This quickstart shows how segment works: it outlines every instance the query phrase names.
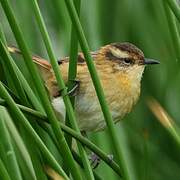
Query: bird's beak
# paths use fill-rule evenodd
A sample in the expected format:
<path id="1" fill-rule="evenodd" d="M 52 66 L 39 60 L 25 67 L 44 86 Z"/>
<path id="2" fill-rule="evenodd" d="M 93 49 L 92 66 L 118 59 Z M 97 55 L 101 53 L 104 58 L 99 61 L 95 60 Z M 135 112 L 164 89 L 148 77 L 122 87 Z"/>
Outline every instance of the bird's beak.
<path id="1" fill-rule="evenodd" d="M 144 64 L 147 65 L 156 64 L 160 64 L 160 62 L 156 60 L 147 58 L 144 59 Z"/>

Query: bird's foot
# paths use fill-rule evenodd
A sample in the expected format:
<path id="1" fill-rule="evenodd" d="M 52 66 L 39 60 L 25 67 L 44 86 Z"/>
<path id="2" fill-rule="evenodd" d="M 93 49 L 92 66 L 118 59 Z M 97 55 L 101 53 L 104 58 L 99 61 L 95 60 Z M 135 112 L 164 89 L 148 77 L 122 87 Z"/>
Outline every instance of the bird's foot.
<path id="1" fill-rule="evenodd" d="M 91 166 L 93 169 L 97 168 L 100 163 L 101 159 L 98 157 L 100 156 L 98 156 L 94 153 L 92 152 L 89 156 L 89 158 Z"/>
<path id="2" fill-rule="evenodd" d="M 91 166 L 93 169 L 97 168 L 100 163 L 101 160 L 99 156 L 98 156 L 94 153 L 92 152 L 89 156 L 89 158 Z M 112 161 L 113 159 L 113 155 L 111 154 L 109 155 L 108 156 L 109 160 Z"/>
<path id="3" fill-rule="evenodd" d="M 80 84 L 80 81 L 76 79 L 74 79 L 69 81 L 72 81 L 74 84 L 73 88 L 69 91 L 68 90 L 68 95 L 72 97 L 76 96 L 78 92 Z"/>
<path id="4" fill-rule="evenodd" d="M 63 90 L 65 89 L 60 89 L 59 92 L 60 95 L 63 96 L 67 96 L 67 95 L 71 97 L 73 97 L 77 95 L 80 84 L 80 81 L 75 79 L 73 80 L 69 80 L 72 81 L 74 84 L 71 90 L 70 90 L 65 94 L 63 94 Z M 67 90 L 67 87 L 66 88 Z"/>

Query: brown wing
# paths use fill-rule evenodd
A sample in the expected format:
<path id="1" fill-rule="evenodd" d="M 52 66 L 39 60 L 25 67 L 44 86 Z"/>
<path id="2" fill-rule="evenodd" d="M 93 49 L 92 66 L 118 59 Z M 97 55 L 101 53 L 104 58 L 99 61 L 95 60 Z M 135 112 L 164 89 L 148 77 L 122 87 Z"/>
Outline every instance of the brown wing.
<path id="1" fill-rule="evenodd" d="M 36 55 L 32 55 L 32 58 L 34 62 L 37 66 L 41 76 L 50 94 L 50 96 L 58 96 L 59 92 L 55 78 L 52 70 L 51 65 L 47 60 L 42 58 L 42 57 Z M 9 52 L 17 54 L 22 54 L 20 50 L 17 48 L 13 46 L 9 46 L 8 49 Z"/>
<path id="2" fill-rule="evenodd" d="M 51 65 L 47 60 L 41 57 L 36 55 L 32 55 L 32 58 L 34 62 L 37 66 L 40 73 L 50 94 L 51 97 L 56 97 L 60 95 L 56 80 L 56 79 L 52 70 Z M 77 78 L 80 78 L 80 82 L 82 76 L 84 77 L 84 74 L 89 77 L 86 79 L 89 79 L 90 78 L 84 57 L 82 53 L 79 53 L 78 56 L 78 61 L 77 74 Z M 66 57 L 58 61 L 59 67 L 61 71 L 63 78 L 64 81 L 67 82 L 68 76 L 69 57 Z M 8 49 L 9 52 L 17 54 L 22 54 L 20 50 L 18 48 L 11 46 L 9 46 Z M 92 52 L 91 56 L 92 55 L 94 58 L 97 54 L 97 52 Z M 84 79 L 82 80 L 85 81 Z"/>

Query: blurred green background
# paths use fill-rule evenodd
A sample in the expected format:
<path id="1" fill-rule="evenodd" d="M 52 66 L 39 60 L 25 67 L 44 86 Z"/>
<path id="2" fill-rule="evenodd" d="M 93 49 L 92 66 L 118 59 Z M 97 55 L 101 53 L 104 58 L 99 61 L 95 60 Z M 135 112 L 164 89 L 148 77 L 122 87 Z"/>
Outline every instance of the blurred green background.
<path id="1" fill-rule="evenodd" d="M 153 1 L 135 0 L 111 0 L 82 0 L 81 11 L 81 21 L 91 50 L 96 50 L 101 46 L 113 42 L 122 42 L 127 41 L 133 43 L 143 50 L 146 57 L 153 58 L 159 60 L 162 64 L 155 66 L 147 67 L 142 82 L 142 91 L 140 99 L 138 103 L 131 113 L 124 118 L 124 120 L 117 124 L 116 129 L 119 135 L 119 140 L 122 146 L 125 159 L 128 164 L 131 179 L 143 180 L 180 179 L 180 155 L 178 147 L 174 141 L 151 113 L 146 105 L 147 97 L 152 96 L 157 99 L 172 117 L 177 124 L 180 125 L 180 113 L 179 109 L 180 105 L 180 82 L 180 73 L 179 69 L 180 65 L 179 55 L 175 41 L 173 33 L 169 28 L 170 27 L 167 20 L 162 0 Z M 60 0 L 39 0 L 39 5 L 47 26 L 57 58 L 68 56 L 70 48 L 70 41 L 71 23 L 64 2 Z M 27 43 L 33 52 L 43 57 L 47 57 L 45 49 L 36 24 L 33 18 L 31 2 L 22 0 L 11 0 L 15 12 Z M 107 153 L 112 154 L 111 143 L 106 131 L 90 135 L 93 141 Z M 16 44 L 9 26 L 1 7 L 0 8 L 0 21 L 9 44 Z M 105 179 L 118 179 L 111 169 L 110 169 L 103 163 L 95 170 Z M 22 71 L 24 67 L 20 64 Z M 179 26 L 178 22 L 174 21 Z"/>

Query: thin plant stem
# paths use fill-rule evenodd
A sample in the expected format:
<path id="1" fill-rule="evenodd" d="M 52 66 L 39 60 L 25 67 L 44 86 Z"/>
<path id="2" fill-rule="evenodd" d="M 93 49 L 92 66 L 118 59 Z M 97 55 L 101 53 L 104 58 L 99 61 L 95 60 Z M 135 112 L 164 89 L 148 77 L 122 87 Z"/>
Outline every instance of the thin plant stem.
<path id="1" fill-rule="evenodd" d="M 50 126 L 46 123 L 45 123 L 41 121 L 43 120 L 37 119 L 40 124 L 42 128 L 49 136 L 52 140 L 53 142 L 56 146 L 57 148 L 57 141 L 55 137 L 54 136 L 54 135 L 51 130 Z M 75 160 L 80 166 L 80 167 L 84 169 L 84 167 L 80 156 L 75 150 L 71 149 L 73 156 Z M 95 170 L 93 170 L 93 172 L 95 180 L 101 179 L 99 175 L 97 174 Z M 72 137 L 70 133 L 69 132 L 69 136 L 70 136 Z M 66 127 L 70 129 L 69 127 L 65 125 Z M 63 130 L 63 127 L 62 129 L 65 133 L 66 131 Z M 75 130 L 74 132 L 76 133 Z M 80 140 L 79 142 L 81 142 Z"/>
<path id="2" fill-rule="evenodd" d="M 76 152 L 72 150 L 73 157 L 75 158 L 76 162 L 78 162 L 79 165 L 83 168 L 84 168 L 82 162 L 81 158 Z M 98 175 L 94 169 L 93 172 L 95 180 L 102 180 L 102 179 L 99 174 Z"/>
<path id="3" fill-rule="evenodd" d="M 93 60 L 90 54 L 89 47 L 86 39 L 77 13 L 72 1 L 70 0 L 65 0 L 66 5 L 72 22 L 77 34 L 79 42 L 85 58 L 95 89 L 99 100 L 104 117 L 109 131 L 109 134 L 112 140 L 113 147 L 115 151 L 117 159 L 119 164 L 122 168 L 122 173 L 124 178 L 128 180 L 129 179 L 130 179 L 128 170 L 127 165 L 124 159 L 122 151 L 120 148 L 120 143 L 118 139 L 118 136 L 115 130 L 115 128 L 111 114 L 106 101 L 102 86 L 101 85 Z"/>
<path id="4" fill-rule="evenodd" d="M 157 100 L 151 97 L 152 98 L 149 98 L 147 102 L 149 107 L 152 112 L 156 117 L 159 121 L 165 128 L 174 139 L 176 143 L 178 146 L 179 148 L 180 146 L 180 136 L 177 131 L 177 126 L 175 122 L 174 121 L 165 110 L 160 104 Z"/>
<path id="5" fill-rule="evenodd" d="M 68 78 L 68 92 L 72 89 L 75 84 L 73 83 L 76 81 L 77 67 L 78 48 L 78 41 L 75 30 L 72 25 L 71 34 L 71 39 L 70 56 L 69 61 Z M 81 0 L 74 0 L 74 2 L 78 15 L 80 14 L 80 10 Z M 71 149 L 72 142 L 72 138 L 69 134 L 65 134 L 65 137 L 70 149 Z M 71 125 L 68 116 L 67 112 L 66 111 L 66 116 L 65 123 L 66 125 L 71 127 Z M 74 108 L 75 102 L 75 96 L 71 96 L 70 99 L 73 108 Z M 68 170 L 70 168 L 66 167 L 66 164 L 65 164 L 64 163 L 64 168 Z"/>
<path id="6" fill-rule="evenodd" d="M 70 91 L 73 87 L 74 85 L 73 80 L 76 80 L 77 69 L 77 65 L 78 49 L 78 39 L 76 33 L 76 32 L 73 26 L 72 25 L 71 34 L 71 40 L 70 57 L 69 62 L 68 79 L 68 91 Z M 74 3 L 79 17 L 80 11 L 81 0 L 74 0 Z M 74 106 L 74 103 L 75 97 L 71 97 L 72 106 L 73 104 Z"/>
<path id="7" fill-rule="evenodd" d="M 7 43 L 4 33 L 2 29 L 2 26 L 0 22 L 0 37 L 2 41 L 6 46 L 7 44 Z"/>
<path id="8" fill-rule="evenodd" d="M 118 165 L 117 163 L 112 160 L 110 160 L 108 156 L 99 148 L 94 144 L 86 138 L 81 135 L 80 135 L 75 131 L 62 123 L 60 123 L 60 125 L 63 131 L 67 133 L 83 144 L 92 151 L 96 154 L 108 165 L 120 176 L 121 176 L 121 170 Z M 46 116 L 40 112 L 34 110 L 30 108 L 17 104 L 16 104 L 20 109 L 21 111 L 37 118 L 37 120 L 39 120 L 43 122 L 49 122 Z M 0 99 L 0 105 L 5 106 L 7 106 L 7 104 L 4 99 Z"/>
<path id="9" fill-rule="evenodd" d="M 173 128 L 167 130 L 169 131 L 169 132 L 176 142 L 179 148 L 180 148 L 180 135 L 177 131 L 175 127 L 173 125 Z"/>
<path id="10" fill-rule="evenodd" d="M 34 107 L 38 110 L 42 112 L 44 112 L 44 110 L 41 104 L 37 99 L 37 98 L 32 90 L 24 77 L 19 69 L 16 64 L 11 57 L 9 53 L 9 51 L 6 51 L 7 47 L 7 44 L 6 39 L 1 27 L 0 28 L 0 37 L 1 37 L 5 48 L 1 49 L 3 50 L 6 57 L 6 61 L 9 61 L 11 65 L 14 72 L 16 73 L 17 77 L 17 78 L 20 82 L 23 88 L 26 93 L 27 96 L 31 102 L 33 106 Z M 4 61 L 3 61 L 4 63 L 6 62 Z"/>
<path id="11" fill-rule="evenodd" d="M 27 98 L 24 90 L 20 81 L 14 68 L 13 69 L 12 61 L 13 61 L 11 57 L 2 42 L 0 38 L 0 46 L 1 52 L 1 56 L 4 61 L 4 63 L 7 65 L 4 67 L 8 67 L 7 69 L 12 78 L 13 82 L 16 86 L 15 86 L 18 93 L 18 95 L 20 99 L 22 102 L 22 104 L 28 104 L 26 103 L 30 104 L 27 102 Z"/>
<path id="12" fill-rule="evenodd" d="M 30 154 L 24 143 L 22 136 L 20 135 L 11 117 L 10 118 L 10 114 L 6 113 L 4 116 L 6 117 L 6 125 L 11 135 L 11 136 L 15 143 L 14 143 L 16 146 L 17 150 L 19 150 L 20 157 L 21 162 L 18 163 L 24 162 L 23 163 L 23 167 L 27 168 L 26 169 L 26 174 L 28 170 L 28 175 L 30 179 L 37 179 L 35 172 L 35 167 L 33 167 L 31 156 L 33 154 Z M 32 148 L 34 148 L 34 145 L 33 147 L 31 143 Z M 21 165 L 20 166 L 21 168 Z"/>
<path id="13" fill-rule="evenodd" d="M 44 144 L 40 138 L 36 133 L 26 118 L 20 110 L 16 105 L 12 98 L 11 97 L 3 86 L 1 82 L 0 83 L 0 93 L 1 97 L 3 97 L 11 111 L 16 117 L 24 127 L 29 133 L 35 141 L 37 145 L 39 148 L 49 161 L 55 170 L 62 175 L 65 179 L 69 179 L 62 169 L 56 161 L 52 155 Z"/>
<path id="14" fill-rule="evenodd" d="M 163 1 L 163 3 L 165 11 L 166 17 L 167 19 L 170 32 L 172 38 L 173 46 L 175 50 L 176 56 L 179 60 L 180 58 L 180 42 L 179 38 L 180 38 L 177 27 L 177 24 L 175 20 L 174 15 L 171 11 L 171 10 L 167 2 Z"/>
<path id="15" fill-rule="evenodd" d="M 0 178 L 4 180 L 11 180 L 8 173 L 6 168 L 3 163 L 1 159 L 0 160 Z"/>
<path id="16" fill-rule="evenodd" d="M 4 148 L 6 153 L 6 159 L 8 163 L 8 165 L 7 167 L 9 171 L 8 171 L 11 177 L 12 178 L 16 180 L 22 180 L 22 178 L 19 166 L 17 161 L 15 152 L 13 147 L 11 138 L 6 126 L 5 121 L 5 117 L 4 113 L 6 113 L 4 107 L 1 106 L 0 109 L 0 115 L 1 113 L 0 120 L 0 125 L 1 139 L 1 143 L 3 147 L 0 148 Z"/>
<path id="17" fill-rule="evenodd" d="M 171 9 L 178 20 L 180 24 L 180 8 L 175 0 L 164 0 L 162 1 L 166 1 Z"/>
<path id="18" fill-rule="evenodd" d="M 5 76 L 6 78 L 9 85 L 9 81 L 11 81 L 16 93 L 15 94 L 19 96 L 18 102 L 21 102 L 21 104 L 31 107 L 32 105 L 33 104 L 35 108 L 41 110 L 41 107 L 43 106 L 39 106 L 40 102 L 36 100 L 36 103 L 33 103 L 31 105 L 31 99 L 34 102 L 34 96 L 33 96 L 28 99 L 28 98 L 26 95 L 26 89 L 25 91 L 24 86 L 28 83 L 23 84 L 23 81 L 21 81 L 21 76 L 18 76 L 19 72 L 17 67 L 9 53 L 6 46 L 2 44 L 1 39 L 0 41 L 0 45 L 2 60 L 3 67 L 6 72 Z M 29 162 L 33 162 L 33 164 L 34 168 L 30 169 L 28 165 L 28 169 L 24 170 L 22 170 L 30 174 L 27 175 L 34 179 L 38 178 L 43 177 L 44 172 L 43 174 L 42 166 L 40 163 L 39 153 L 34 153 L 34 151 L 38 151 L 37 150 L 33 144 L 35 142 L 31 142 L 31 139 L 29 139 L 29 135 L 27 135 L 26 130 L 25 132 L 21 125 L 20 123 L 18 126 L 21 132 L 21 136 L 24 138 L 27 137 L 25 142 L 26 142 L 27 149 L 29 150 L 29 155 L 30 153 L 31 158 Z M 29 163 L 25 163 L 26 161 L 21 161 L 20 163 L 24 162 L 24 164 L 20 164 L 23 168 L 25 167 L 26 168 L 28 164 Z M 18 148 L 21 153 L 19 153 L 21 157 L 21 159 L 23 154 L 21 148 Z M 36 175 L 32 173 L 32 169 L 36 171 Z M 27 94 L 28 96 L 33 94 L 31 93 L 29 94 Z M 5 42 L 5 35 L 3 39 Z M 35 126 L 35 122 L 33 122 L 34 125 L 32 126 Z M 6 120 L 9 119 L 7 116 Z M 2 37 L 3 35 L 3 31 L 2 33 Z M 7 79 L 7 76 L 8 77 L 10 78 Z M 30 89 L 29 85 L 28 88 L 29 89 Z M 37 178 L 36 176 L 37 174 Z"/>
<path id="19" fill-rule="evenodd" d="M 15 17 L 11 7 L 8 0 L 0 0 L 1 4 L 6 15 L 17 42 L 24 58 L 27 67 L 30 73 L 38 93 L 39 97 L 51 123 L 52 128 L 55 135 L 57 139 L 60 150 L 61 148 L 61 153 L 64 160 L 69 165 L 73 178 L 78 180 L 82 178 L 73 159 L 73 157 L 63 135 L 61 128 L 58 125 L 58 121 L 52 107 L 50 103 L 44 86 L 40 77 L 34 64 L 30 53 L 24 39 L 21 31 L 17 23 L 17 21 Z"/>
<path id="20" fill-rule="evenodd" d="M 58 86 L 61 91 L 64 102 L 69 119 L 72 127 L 74 129 L 79 133 L 80 133 L 80 131 L 77 124 L 76 118 L 74 114 L 73 108 L 70 101 L 69 97 L 67 95 L 67 89 L 65 85 L 56 59 L 53 51 L 49 36 L 45 26 L 38 4 L 36 0 L 32 0 L 33 7 L 37 23 L 41 32 L 42 37 L 44 41 L 51 64 L 54 71 L 55 77 L 56 77 Z M 86 174 L 86 178 L 90 180 L 93 179 L 94 179 L 93 174 L 88 157 L 84 149 L 81 145 L 82 144 L 78 144 L 78 148 L 82 157 L 83 164 L 84 164 Z"/>

